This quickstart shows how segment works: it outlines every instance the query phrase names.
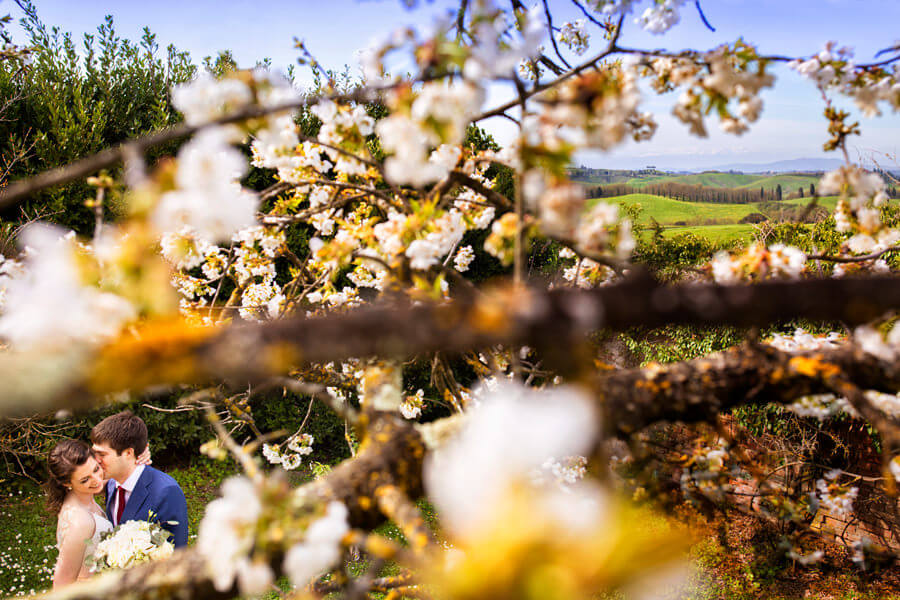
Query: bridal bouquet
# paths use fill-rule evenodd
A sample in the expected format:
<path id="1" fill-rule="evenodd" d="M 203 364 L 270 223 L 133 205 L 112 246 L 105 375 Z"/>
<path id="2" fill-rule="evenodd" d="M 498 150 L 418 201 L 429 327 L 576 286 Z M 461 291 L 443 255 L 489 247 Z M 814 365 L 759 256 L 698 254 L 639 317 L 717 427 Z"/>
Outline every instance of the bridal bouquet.
<path id="1" fill-rule="evenodd" d="M 128 568 L 140 563 L 168 558 L 174 551 L 174 546 L 168 539 L 170 533 L 153 521 L 128 521 L 101 535 L 101 540 L 94 549 L 91 568 L 94 572 L 107 570 Z"/>

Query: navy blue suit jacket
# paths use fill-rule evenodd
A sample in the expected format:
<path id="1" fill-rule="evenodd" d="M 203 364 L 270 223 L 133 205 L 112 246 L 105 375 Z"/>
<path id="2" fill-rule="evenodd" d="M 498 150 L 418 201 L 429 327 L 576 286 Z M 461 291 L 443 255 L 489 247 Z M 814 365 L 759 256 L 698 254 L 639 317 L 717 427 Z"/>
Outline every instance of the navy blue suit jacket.
<path id="1" fill-rule="evenodd" d="M 130 520 L 149 520 L 152 511 L 152 519 L 172 534 L 173 542 L 176 548 L 187 546 L 188 524 L 186 500 L 183 492 L 177 482 L 170 476 L 149 466 L 145 466 L 124 508 L 122 519 L 123 523 Z M 111 498 L 118 484 L 111 478 L 106 485 L 106 512 L 109 519 L 114 523 L 111 511 L 112 505 Z"/>

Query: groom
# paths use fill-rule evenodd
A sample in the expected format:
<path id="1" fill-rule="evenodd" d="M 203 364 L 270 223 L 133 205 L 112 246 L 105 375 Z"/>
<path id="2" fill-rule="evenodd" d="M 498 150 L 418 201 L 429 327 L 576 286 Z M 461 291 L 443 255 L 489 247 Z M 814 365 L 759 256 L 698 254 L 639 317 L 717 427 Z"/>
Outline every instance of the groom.
<path id="1" fill-rule="evenodd" d="M 92 429 L 91 436 L 93 453 L 109 478 L 106 488 L 106 514 L 115 527 L 129 520 L 156 520 L 173 535 L 175 548 L 187 546 L 188 526 L 186 501 L 183 491 L 172 477 L 151 467 L 137 464 L 135 459 L 147 448 L 148 436 L 147 428 L 144 421 L 129 411 L 124 411 L 105 418 Z"/>

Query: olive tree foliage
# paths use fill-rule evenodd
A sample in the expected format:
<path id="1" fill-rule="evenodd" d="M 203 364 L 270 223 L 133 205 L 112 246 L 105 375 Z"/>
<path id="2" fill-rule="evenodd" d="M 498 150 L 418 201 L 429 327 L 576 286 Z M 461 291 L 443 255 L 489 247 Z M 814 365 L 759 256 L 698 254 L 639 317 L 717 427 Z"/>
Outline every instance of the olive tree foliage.
<path id="1" fill-rule="evenodd" d="M 581 4 L 585 18 L 560 24 L 548 4 L 461 2 L 455 18 L 426 33 L 402 28 L 362 54 L 363 84 L 341 87 L 301 44 L 322 85 L 303 92 L 271 69 L 206 71 L 170 90 L 184 123 L 8 185 L 0 193 L 0 208 L 11 208 L 41 192 L 86 177 L 95 191 L 93 236 L 84 237 L 36 224 L 21 233 L 25 253 L 4 260 L 0 410 L 7 415 L 86 406 L 164 387 L 191 386 L 186 404 L 208 411 L 216 436 L 200 449 L 213 458 L 233 453 L 246 474 L 228 481 L 200 524 L 197 544 L 172 560 L 108 574 L 60 593 L 70 597 L 228 597 L 266 593 L 280 576 L 288 577 L 295 597 L 386 595 L 391 598 L 592 598 L 602 590 L 627 593 L 680 566 L 682 540 L 650 535 L 623 513 L 622 485 L 655 492 L 645 430 L 661 420 L 716 424 L 732 408 L 778 404 L 809 419 L 858 418 L 878 435 L 884 493 L 895 494 L 900 465 L 896 310 L 900 305 L 900 284 L 887 261 L 900 239 L 882 178 L 850 162 L 845 144 L 860 127 L 829 102 L 832 95 L 849 95 L 866 114 L 900 106 L 893 50 L 876 64 L 856 64 L 849 50 L 830 44 L 798 58 L 762 55 L 746 40 L 709 49 L 675 51 L 630 49 L 620 34 L 627 18 L 658 34 L 677 23 L 684 1 L 597 0 Z M 641 110 L 640 80 L 655 92 L 679 91 L 672 111 L 692 135 L 704 136 L 711 125 L 739 135 L 757 120 L 763 108 L 758 92 L 776 84 L 769 67 L 786 61 L 823 92 L 827 148 L 842 153 L 847 164 L 823 177 L 817 191 L 840 196 L 824 250 L 798 229 L 695 266 L 688 281 L 661 283 L 632 259 L 635 244 L 630 214 L 602 201 L 588 206 L 582 187 L 567 179 L 566 168 L 579 148 L 612 150 L 628 137 L 648 141 L 656 129 L 653 115 Z M 717 505 L 729 502 L 736 481 L 756 481 L 758 514 L 786 525 L 788 554 L 803 564 L 819 558 L 807 545 L 811 516 L 820 508 L 848 514 L 858 492 L 840 467 L 816 479 L 812 492 L 772 480 L 773 459 L 744 451 L 739 434 L 703 434 L 679 460 L 678 492 Z M 617 370 L 599 361 L 598 333 L 668 325 L 762 327 L 799 318 L 845 324 L 848 331 L 750 337 L 745 343 L 698 359 Z M 221 422 L 217 410 L 252 423 L 251 397 L 276 390 L 306 395 L 343 418 L 354 455 L 311 483 L 292 488 L 283 472 L 298 469 L 317 441 L 306 431 L 263 432 L 241 445 Z M 470 127 L 493 116 L 513 121 L 520 133 L 502 149 Z M 610 474 L 606 440 L 624 438 L 633 448 L 626 483 Z M 246 183 L 248 145 L 252 166 L 270 170 L 275 182 L 259 191 Z M 893 559 L 889 549 L 863 542 L 854 547 L 861 564 Z M 190 135 L 174 156 L 148 165 L 146 151 Z M 112 189 L 121 189 L 122 218 L 108 223 L 101 208 Z M 415 501 L 424 496 L 438 509 L 439 532 L 426 527 Z M 486 87 L 496 82 L 516 91 L 510 101 L 487 106 Z M 397 523 L 408 542 L 402 546 L 373 531 L 387 518 Z M 487 286 L 471 276 L 481 263 L 504 275 Z M 352 548 L 368 554 L 368 571 L 344 567 Z M 403 77 L 388 69 L 398 55 L 415 67 Z M 408 367 L 411 360 L 431 367 L 426 381 Z M 399 563 L 399 576 L 380 577 L 387 561 Z M 121 178 L 94 175 L 122 163 Z"/>

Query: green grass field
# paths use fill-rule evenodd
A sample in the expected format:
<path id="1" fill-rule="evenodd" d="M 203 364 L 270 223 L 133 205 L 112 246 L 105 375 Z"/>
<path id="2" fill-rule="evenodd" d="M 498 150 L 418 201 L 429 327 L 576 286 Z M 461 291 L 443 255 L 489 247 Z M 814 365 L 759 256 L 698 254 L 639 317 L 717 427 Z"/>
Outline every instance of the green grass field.
<path id="1" fill-rule="evenodd" d="M 818 205 L 823 206 L 832 211 L 833 211 L 837 203 L 837 196 L 829 196 L 827 197 L 820 197 L 816 200 Z M 807 205 L 812 200 L 809 198 L 793 198 L 782 201 L 786 204 L 801 205 Z"/>
<path id="2" fill-rule="evenodd" d="M 712 219 L 718 221 L 728 221 L 735 224 L 746 215 L 760 211 L 758 203 L 736 204 L 728 204 L 693 202 L 687 202 L 649 194 L 630 194 L 622 196 L 594 199 L 588 202 L 603 201 L 609 203 L 639 204 L 642 208 L 640 221 L 646 223 L 652 218 L 662 225 L 671 225 L 681 221 L 691 222 L 697 220 Z M 838 199 L 833 196 L 818 198 L 818 204 L 833 211 Z M 803 206 L 809 203 L 809 199 L 795 198 L 783 201 L 785 205 Z"/>
<path id="3" fill-rule="evenodd" d="M 639 204 L 642 209 L 640 220 L 645 223 L 649 222 L 651 218 L 664 225 L 671 224 L 681 221 L 688 221 L 700 219 L 728 220 L 735 223 L 746 215 L 757 211 L 756 204 L 719 204 L 681 201 L 654 195 L 644 194 L 629 194 L 629 195 L 605 198 L 601 201 L 612 203 Z"/>
<path id="4" fill-rule="evenodd" d="M 749 224 L 726 224 L 722 225 L 676 226 L 666 227 L 663 231 L 663 237 L 671 237 L 683 233 L 691 233 L 708 239 L 713 242 L 720 243 L 724 243 L 733 242 L 738 240 L 749 241 L 753 239 L 754 226 Z"/>
<path id="5" fill-rule="evenodd" d="M 631 194 L 627 195 L 591 200 L 590 203 L 601 201 L 609 203 L 622 203 L 630 205 L 640 205 L 641 209 L 639 221 L 645 225 L 651 223 L 651 219 L 664 226 L 664 236 L 669 237 L 682 233 L 691 232 L 716 242 L 725 243 L 739 240 L 750 241 L 754 230 L 752 225 L 738 223 L 742 218 L 752 213 L 761 212 L 758 203 L 736 204 L 724 204 L 681 201 L 665 197 L 647 194 Z M 833 196 L 818 198 L 818 204 L 830 210 L 834 209 L 838 198 Z M 811 201 L 807 198 L 794 198 L 782 201 L 785 206 L 804 206 Z M 709 224 L 705 221 L 715 221 Z"/>

